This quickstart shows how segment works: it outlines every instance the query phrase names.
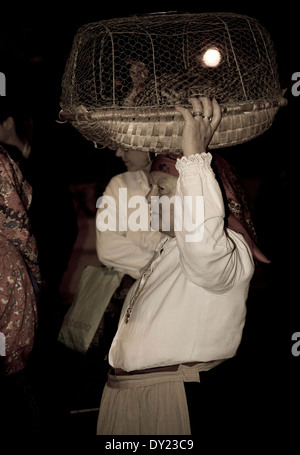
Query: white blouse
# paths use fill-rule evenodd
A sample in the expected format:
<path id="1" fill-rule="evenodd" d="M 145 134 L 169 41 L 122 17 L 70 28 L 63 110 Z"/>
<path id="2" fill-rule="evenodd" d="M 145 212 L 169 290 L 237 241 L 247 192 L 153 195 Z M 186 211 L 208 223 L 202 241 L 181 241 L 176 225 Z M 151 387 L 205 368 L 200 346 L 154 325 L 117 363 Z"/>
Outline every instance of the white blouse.
<path id="1" fill-rule="evenodd" d="M 138 210 L 135 206 L 132 208 L 128 207 L 130 199 L 132 201 L 137 196 L 141 198 L 147 208 L 147 204 L 145 197 L 150 190 L 147 177 L 143 171 L 128 172 L 130 171 L 114 176 L 110 181 L 102 195 L 110 197 L 115 201 L 116 226 L 116 230 L 99 230 L 98 216 L 103 209 L 99 207 L 96 216 L 96 250 L 100 262 L 106 266 L 122 272 L 129 275 L 135 279 L 139 278 L 141 270 L 152 256 L 161 237 L 161 233 L 157 231 L 151 231 L 148 224 L 145 230 L 138 230 L 134 231 L 128 228 L 127 221 L 127 229 L 121 230 L 119 224 L 119 214 L 123 219 L 124 226 L 127 220 L 130 226 L 130 215 Z M 126 201 L 122 196 L 126 194 Z M 115 214 L 111 213 L 114 218 Z"/>
<path id="2" fill-rule="evenodd" d="M 177 185 L 177 194 L 184 202 L 184 196 L 203 196 L 204 214 L 198 225 L 201 235 L 192 241 L 187 241 L 187 232 L 183 223 L 182 229 L 175 232 L 175 238 L 163 236 L 153 257 L 144 269 L 140 277 L 129 291 L 123 306 L 118 329 L 111 346 L 109 354 L 109 363 L 113 367 L 131 371 L 189 362 L 204 362 L 233 357 L 240 343 L 246 315 L 246 303 L 250 281 L 254 272 L 254 261 L 249 247 L 242 235 L 224 227 L 224 205 L 221 191 L 210 165 L 212 156 L 208 153 L 177 160 L 177 167 L 179 174 Z"/>

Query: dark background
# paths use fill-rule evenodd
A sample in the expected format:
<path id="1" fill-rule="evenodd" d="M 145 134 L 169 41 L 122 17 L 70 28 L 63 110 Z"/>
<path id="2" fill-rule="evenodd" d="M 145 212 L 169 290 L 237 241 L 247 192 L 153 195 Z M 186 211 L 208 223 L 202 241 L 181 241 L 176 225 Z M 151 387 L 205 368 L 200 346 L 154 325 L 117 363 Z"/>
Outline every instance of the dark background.
<path id="1" fill-rule="evenodd" d="M 279 430 L 287 423 L 289 430 L 289 436 L 293 436 L 299 402 L 300 357 L 291 355 L 292 334 L 300 331 L 298 283 L 299 268 L 298 183 L 299 139 L 299 121 L 300 99 L 291 94 L 292 74 L 300 70 L 298 19 L 297 13 L 290 4 L 279 7 L 277 2 L 264 7 L 262 2 L 244 2 L 243 7 L 225 2 L 209 7 L 202 2 L 189 1 L 184 2 L 185 9 L 173 2 L 142 3 L 141 6 L 106 2 L 66 4 L 41 3 L 33 8 L 30 3 L 25 6 L 2 11 L 0 21 L 0 71 L 6 75 L 7 96 L 17 96 L 26 103 L 35 120 L 36 130 L 44 146 L 40 153 L 45 154 L 45 160 L 56 164 L 57 170 L 67 184 L 98 182 L 101 191 L 112 175 L 125 170 L 110 150 L 95 150 L 92 144 L 88 143 L 70 126 L 57 123 L 58 118 L 61 80 L 66 60 L 76 31 L 83 24 L 108 18 L 160 11 L 200 12 L 225 11 L 244 14 L 257 18 L 269 32 L 276 48 L 281 86 L 286 89 L 288 105 L 280 110 L 270 130 L 257 139 L 241 146 L 236 146 L 222 152 L 238 169 L 252 191 L 254 216 L 261 247 L 271 260 L 271 264 L 259 266 L 250 291 L 247 321 L 242 344 L 238 354 L 238 359 L 248 377 L 248 387 L 241 392 L 241 399 L 255 396 L 255 420 L 260 413 L 260 404 L 267 408 L 266 421 L 274 422 L 270 415 L 280 416 Z"/>

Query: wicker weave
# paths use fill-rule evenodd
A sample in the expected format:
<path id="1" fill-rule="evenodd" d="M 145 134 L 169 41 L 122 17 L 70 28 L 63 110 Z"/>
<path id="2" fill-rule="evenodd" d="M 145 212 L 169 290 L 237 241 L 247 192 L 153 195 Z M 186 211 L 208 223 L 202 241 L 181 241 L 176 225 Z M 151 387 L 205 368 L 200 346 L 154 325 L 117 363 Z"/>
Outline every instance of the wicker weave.
<path id="1" fill-rule="evenodd" d="M 262 134 L 270 127 L 279 108 L 287 103 L 281 92 L 277 70 L 275 53 L 269 34 L 256 20 L 245 16 L 228 13 L 179 14 L 172 13 L 113 19 L 84 25 L 78 31 L 63 75 L 60 118 L 73 124 L 85 138 L 94 142 L 97 147 L 108 147 L 114 150 L 120 146 L 130 149 L 159 153 L 180 151 L 183 126 L 183 117 L 174 109 L 176 104 L 190 106 L 188 99 L 192 95 L 215 97 L 221 105 L 223 113 L 221 122 L 209 146 L 215 148 L 227 147 L 248 141 Z M 221 61 L 216 64 L 207 64 L 205 54 L 208 49 L 216 49 Z"/>

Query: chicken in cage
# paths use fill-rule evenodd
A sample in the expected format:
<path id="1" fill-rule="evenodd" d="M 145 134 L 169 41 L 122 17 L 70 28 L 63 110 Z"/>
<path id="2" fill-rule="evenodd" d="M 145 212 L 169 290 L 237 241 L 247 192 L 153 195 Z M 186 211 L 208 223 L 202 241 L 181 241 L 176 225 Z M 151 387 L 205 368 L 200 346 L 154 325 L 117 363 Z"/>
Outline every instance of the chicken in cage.
<path id="1" fill-rule="evenodd" d="M 188 106 L 190 96 L 204 96 L 217 99 L 222 109 L 222 120 L 208 148 L 221 148 L 246 142 L 264 133 L 272 124 L 278 109 L 286 104 L 280 85 L 276 61 L 276 55 L 270 35 L 256 19 L 233 13 L 157 13 L 147 15 L 110 19 L 84 25 L 78 30 L 63 74 L 60 118 L 73 124 L 86 139 L 93 141 L 97 147 L 108 147 L 114 150 L 121 146 L 130 149 L 157 153 L 180 152 L 183 118 L 175 109 L 176 104 Z"/>

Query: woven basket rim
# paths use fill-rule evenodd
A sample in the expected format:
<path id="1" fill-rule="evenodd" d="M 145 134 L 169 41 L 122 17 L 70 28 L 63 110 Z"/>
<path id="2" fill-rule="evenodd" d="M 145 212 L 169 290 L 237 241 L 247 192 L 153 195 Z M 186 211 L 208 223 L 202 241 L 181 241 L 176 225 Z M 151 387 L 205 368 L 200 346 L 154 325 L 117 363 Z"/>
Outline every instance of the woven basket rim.
<path id="1" fill-rule="evenodd" d="M 77 122 L 99 121 L 120 120 L 138 119 L 141 120 L 145 118 L 149 121 L 156 118 L 163 117 L 176 117 L 180 118 L 183 116 L 173 107 L 145 107 L 139 106 L 137 107 L 99 108 L 84 112 L 82 111 L 75 112 L 68 109 L 61 109 L 58 115 L 60 120 L 68 122 L 76 121 Z M 231 104 L 220 104 L 222 116 L 246 114 L 256 111 L 282 107 L 287 104 L 287 99 L 283 97 L 278 98 L 277 100 L 265 101 L 243 102 Z M 189 105 L 180 105 L 188 108 L 192 107 Z"/>

